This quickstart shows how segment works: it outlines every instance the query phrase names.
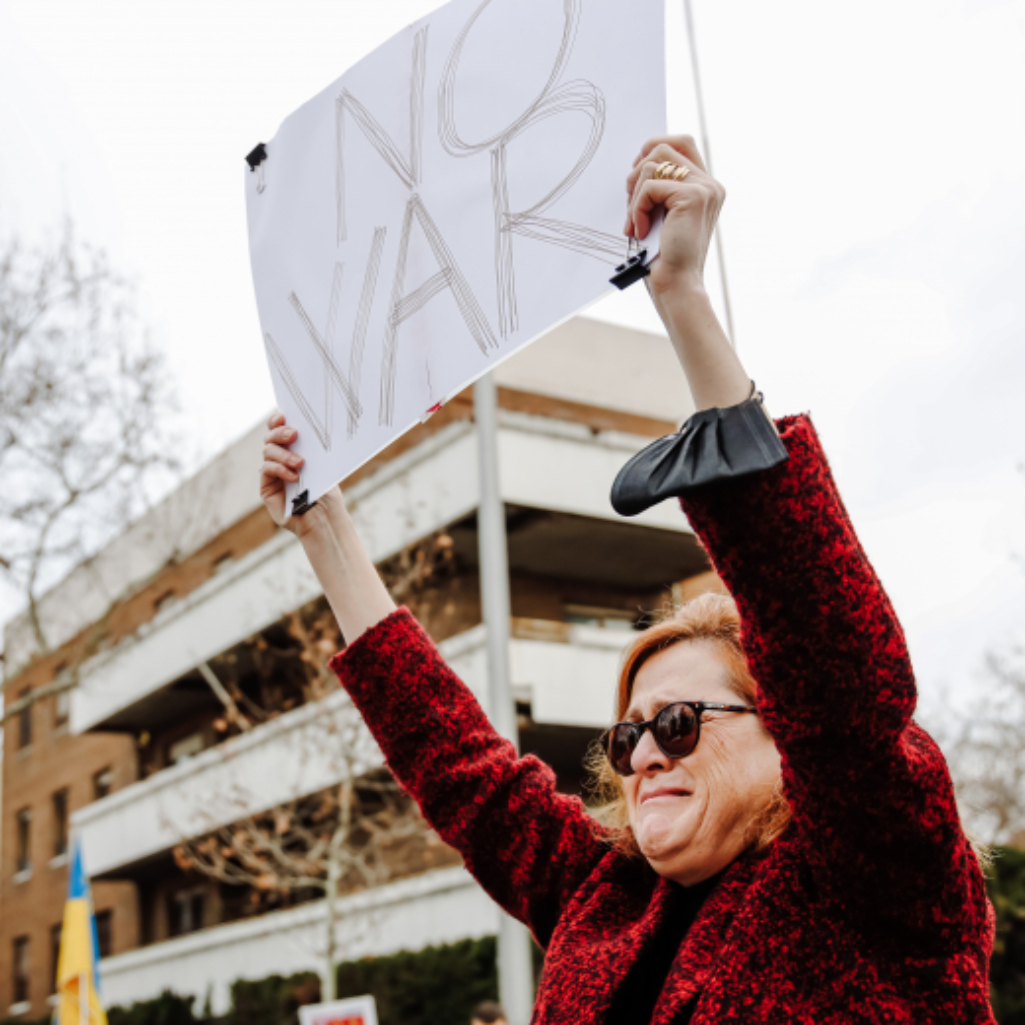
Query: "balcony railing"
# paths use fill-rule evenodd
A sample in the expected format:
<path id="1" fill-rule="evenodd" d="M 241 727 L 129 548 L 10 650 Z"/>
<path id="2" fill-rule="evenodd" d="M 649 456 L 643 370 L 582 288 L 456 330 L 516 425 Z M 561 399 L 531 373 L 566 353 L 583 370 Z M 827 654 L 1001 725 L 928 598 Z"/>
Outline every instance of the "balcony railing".
<path id="1" fill-rule="evenodd" d="M 299 708 L 83 808 L 73 815 L 73 824 L 82 837 L 87 865 L 93 875 L 113 874 L 191 837 L 335 784 L 352 772 L 362 772 L 380 762 L 380 754 L 365 730 L 356 731 L 352 707 L 341 690 L 320 701 Z M 597 727 L 609 722 L 620 651 L 631 636 L 621 631 L 518 618 L 513 623 L 511 650 L 512 681 L 517 700 L 530 703 L 532 719 L 539 723 Z M 485 632 L 481 625 L 443 642 L 441 652 L 487 708 Z"/>
<path id="2" fill-rule="evenodd" d="M 206 929 L 102 960 L 101 967 L 105 1003 L 122 1006 L 158 996 L 164 989 L 195 997 L 201 1006 L 209 994 L 213 1015 L 222 1015 L 230 1009 L 230 989 L 232 981 L 318 970 L 326 939 L 323 901 L 242 921 Z M 441 869 L 338 900 L 337 954 L 341 961 L 381 955 L 494 934 L 498 927 L 498 910 L 463 868 Z"/>
<path id="3" fill-rule="evenodd" d="M 282 535 L 250 553 L 187 596 L 171 601 L 144 629 L 82 666 L 80 685 L 72 692 L 71 729 L 76 733 L 111 725 L 119 715 L 206 660 L 211 659 L 320 594 L 320 588 L 298 544 Z M 356 485 L 347 496 L 370 556 L 377 562 L 473 511 L 477 504 L 476 442 L 471 425 L 462 421 L 449 426 Z M 586 426 L 520 413 L 505 413 L 499 434 L 503 499 L 510 504 L 607 520 L 615 519 L 607 492 L 617 470 L 644 439 L 611 431 L 595 433 Z M 635 524 L 681 532 L 689 529 L 678 508 L 665 502 L 636 518 Z"/>

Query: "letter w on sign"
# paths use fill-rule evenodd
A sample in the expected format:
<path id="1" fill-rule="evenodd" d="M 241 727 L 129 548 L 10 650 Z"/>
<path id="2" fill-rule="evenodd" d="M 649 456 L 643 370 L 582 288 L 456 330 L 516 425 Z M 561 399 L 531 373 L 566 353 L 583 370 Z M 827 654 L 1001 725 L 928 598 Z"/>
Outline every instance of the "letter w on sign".
<path id="1" fill-rule="evenodd" d="M 279 406 L 301 433 L 297 450 L 306 458 L 303 485 L 315 500 L 468 384 L 605 293 L 616 266 L 626 258 L 624 178 L 644 139 L 665 132 L 664 0 L 454 0 L 387 41 L 287 119 L 267 147 L 260 192 L 256 175 L 245 171 L 251 261 L 264 344 Z M 624 39 L 644 40 L 645 60 L 623 57 Z M 657 236 L 646 241 L 650 256 L 657 252 Z"/>

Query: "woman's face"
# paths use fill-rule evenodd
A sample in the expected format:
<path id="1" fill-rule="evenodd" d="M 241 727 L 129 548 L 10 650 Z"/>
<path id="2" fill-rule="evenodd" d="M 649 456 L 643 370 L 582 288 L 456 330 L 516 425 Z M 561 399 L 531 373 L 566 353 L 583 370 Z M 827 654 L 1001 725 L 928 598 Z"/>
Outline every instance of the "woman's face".
<path id="1" fill-rule="evenodd" d="M 641 852 L 660 875 L 685 885 L 694 885 L 720 872 L 743 852 L 747 845 L 746 828 L 767 803 L 780 775 L 780 758 L 773 741 L 755 714 L 728 712 L 704 712 L 699 742 L 692 754 L 680 759 L 670 759 L 657 748 L 650 730 L 646 730 L 632 757 L 634 775 L 623 778 L 631 826 Z M 726 671 L 715 643 L 710 641 L 681 642 L 649 659 L 638 672 L 625 720 L 650 721 L 663 706 L 678 701 L 700 701 L 746 705 L 726 683 Z"/>

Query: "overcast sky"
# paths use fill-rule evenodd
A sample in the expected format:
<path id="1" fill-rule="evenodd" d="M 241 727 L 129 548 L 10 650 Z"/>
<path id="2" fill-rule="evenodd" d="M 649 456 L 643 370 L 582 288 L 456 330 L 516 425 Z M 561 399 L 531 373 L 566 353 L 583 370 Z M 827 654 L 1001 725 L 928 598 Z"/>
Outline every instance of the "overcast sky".
<path id="1" fill-rule="evenodd" d="M 1025 344 L 1025 0 L 862 0 L 856 5 L 807 0 L 693 0 L 716 172 L 730 191 L 722 222 L 739 349 L 774 413 L 810 410 L 826 444 L 856 526 L 905 624 L 924 692 L 979 686 L 983 651 L 1025 636 L 1025 539 L 1025 432 L 1022 428 Z M 289 4 L 230 0 L 0 0 L 0 230 L 39 239 L 70 211 L 82 236 L 104 246 L 139 283 L 145 312 L 171 359 L 193 434 L 210 454 L 248 429 L 273 403 L 252 296 L 245 229 L 242 156 L 259 140 L 270 138 L 283 118 L 379 43 L 436 5 L 412 0 L 290 0 Z M 697 133 L 678 0 L 670 0 L 670 127 Z M 588 314 L 655 330 L 660 327 L 641 289 L 594 306 Z M 644 62 L 650 44 L 641 38 L 623 40 L 623 61 Z"/>

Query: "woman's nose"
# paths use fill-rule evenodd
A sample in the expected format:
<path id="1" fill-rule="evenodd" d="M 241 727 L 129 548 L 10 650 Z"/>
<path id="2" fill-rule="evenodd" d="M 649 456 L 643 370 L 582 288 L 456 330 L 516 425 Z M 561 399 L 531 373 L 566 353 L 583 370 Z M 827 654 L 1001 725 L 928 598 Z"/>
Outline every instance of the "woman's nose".
<path id="1" fill-rule="evenodd" d="M 642 774 L 663 771 L 669 767 L 669 761 L 656 744 L 650 730 L 645 730 L 631 757 L 631 765 L 635 773 Z"/>

